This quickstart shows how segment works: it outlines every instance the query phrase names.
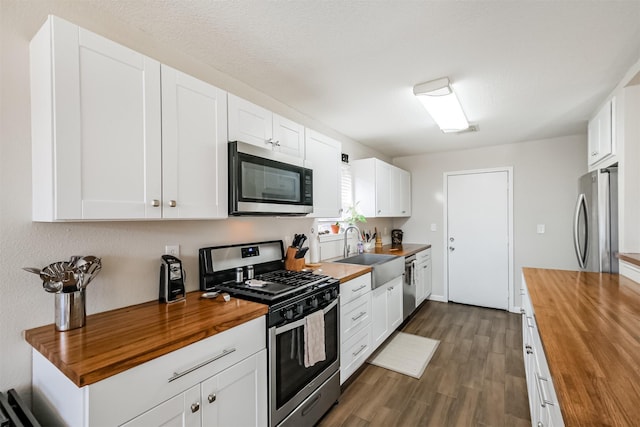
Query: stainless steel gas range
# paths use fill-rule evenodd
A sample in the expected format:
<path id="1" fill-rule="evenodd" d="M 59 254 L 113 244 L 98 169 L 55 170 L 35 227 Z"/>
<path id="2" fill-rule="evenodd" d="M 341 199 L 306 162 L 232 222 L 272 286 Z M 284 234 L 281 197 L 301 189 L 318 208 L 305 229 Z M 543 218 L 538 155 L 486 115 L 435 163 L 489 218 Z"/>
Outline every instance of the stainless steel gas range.
<path id="1" fill-rule="evenodd" d="M 315 273 L 284 270 L 284 248 L 282 240 L 202 248 L 199 252 L 200 274 L 200 289 L 204 291 L 217 290 L 227 292 L 235 296 L 269 305 L 267 322 L 269 417 L 269 426 L 298 426 L 315 424 L 340 397 L 339 369 L 339 280 Z M 324 335 L 324 359 L 310 366 L 306 362 L 305 328 L 309 326 L 309 319 L 318 317 L 318 311 L 323 311 Z"/>

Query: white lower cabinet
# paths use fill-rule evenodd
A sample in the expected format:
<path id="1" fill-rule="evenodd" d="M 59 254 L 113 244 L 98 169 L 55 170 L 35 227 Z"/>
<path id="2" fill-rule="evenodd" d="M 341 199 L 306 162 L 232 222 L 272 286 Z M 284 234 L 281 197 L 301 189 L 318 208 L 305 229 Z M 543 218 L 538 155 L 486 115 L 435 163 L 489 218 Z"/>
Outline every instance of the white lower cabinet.
<path id="1" fill-rule="evenodd" d="M 348 281 L 340 285 L 340 341 L 341 345 L 340 374 L 340 380 L 341 384 L 363 364 L 372 351 L 371 332 L 372 309 L 371 302 L 371 272 L 367 274 Z"/>
<path id="2" fill-rule="evenodd" d="M 432 271 L 431 248 L 416 253 L 416 267 L 415 271 L 416 291 L 416 306 L 420 305 L 425 300 L 432 294 Z"/>
<path id="3" fill-rule="evenodd" d="M 268 422 L 266 336 L 266 321 L 264 316 L 230 329 L 87 386 L 78 387 L 40 353 L 33 349 L 33 407 L 36 418 L 47 421 L 47 425 L 80 426 L 158 426 L 266 426 Z"/>
<path id="4" fill-rule="evenodd" d="M 126 423 L 122 427 L 146 427 L 154 425 L 190 427 L 205 426 L 209 427 L 224 426 L 263 426 L 267 424 L 267 415 L 266 410 L 261 410 L 267 406 L 266 381 L 266 349 L 256 354 L 176 396 Z"/>
<path id="5" fill-rule="evenodd" d="M 552 426 L 556 427 L 564 425 L 562 416 L 551 375 L 535 320 L 533 309 L 526 286 L 526 282 L 523 276 L 521 293 L 522 299 L 522 318 L 523 352 L 532 426 L 543 427 Z"/>
<path id="6" fill-rule="evenodd" d="M 403 317 L 403 276 L 399 276 L 372 291 L 372 337 L 374 349 L 384 342 L 398 326 L 402 323 Z"/>

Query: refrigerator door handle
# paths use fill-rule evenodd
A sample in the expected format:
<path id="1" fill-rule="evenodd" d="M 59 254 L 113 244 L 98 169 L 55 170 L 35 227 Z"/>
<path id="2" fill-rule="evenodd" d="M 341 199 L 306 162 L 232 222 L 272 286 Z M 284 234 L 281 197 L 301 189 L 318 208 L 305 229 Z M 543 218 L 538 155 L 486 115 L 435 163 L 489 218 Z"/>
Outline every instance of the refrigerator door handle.
<path id="1" fill-rule="evenodd" d="M 588 230 L 588 213 L 585 194 L 580 194 L 577 201 L 574 219 L 574 246 L 579 265 L 582 269 L 586 268 L 588 243 L 589 239 Z M 584 211 L 585 240 L 584 253 L 581 251 L 579 239 L 579 219 L 581 210 Z"/>

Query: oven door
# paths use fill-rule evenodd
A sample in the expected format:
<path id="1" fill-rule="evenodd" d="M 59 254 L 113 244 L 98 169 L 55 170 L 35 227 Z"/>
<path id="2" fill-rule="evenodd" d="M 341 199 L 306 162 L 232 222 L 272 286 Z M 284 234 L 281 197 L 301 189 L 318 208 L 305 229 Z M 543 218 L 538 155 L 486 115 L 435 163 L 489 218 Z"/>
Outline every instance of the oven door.
<path id="1" fill-rule="evenodd" d="M 304 365 L 304 332 L 305 318 L 277 327 L 270 327 L 269 332 L 268 350 L 270 372 L 269 385 L 270 419 L 270 425 L 274 426 L 278 424 L 320 386 L 339 370 L 339 321 L 338 298 L 324 308 L 325 336 L 325 344 L 326 360 L 307 368 Z"/>
<path id="2" fill-rule="evenodd" d="M 313 171 L 304 167 L 304 162 L 300 159 L 240 142 L 229 142 L 229 215 L 262 214 L 301 215 L 313 212 Z"/>

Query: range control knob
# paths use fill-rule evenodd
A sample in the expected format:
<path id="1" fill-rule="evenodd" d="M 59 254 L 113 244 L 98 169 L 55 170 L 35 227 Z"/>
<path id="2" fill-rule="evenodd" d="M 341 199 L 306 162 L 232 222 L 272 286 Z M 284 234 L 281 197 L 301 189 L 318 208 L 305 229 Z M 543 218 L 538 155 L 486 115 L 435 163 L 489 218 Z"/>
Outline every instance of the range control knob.
<path id="1" fill-rule="evenodd" d="M 293 318 L 293 310 L 292 308 L 288 308 L 284 310 L 283 311 L 283 317 L 288 320 L 294 319 Z"/>
<path id="2" fill-rule="evenodd" d="M 324 293 L 323 296 L 324 301 L 329 302 L 332 298 L 331 293 L 332 292 L 328 291 Z"/>
<path id="3" fill-rule="evenodd" d="M 331 290 L 332 297 L 337 298 L 339 294 L 339 292 L 337 288 L 335 288 Z"/>
<path id="4" fill-rule="evenodd" d="M 310 303 L 310 304 L 313 308 L 317 308 L 318 306 L 318 301 L 316 297 L 315 296 L 311 298 Z"/>
<path id="5" fill-rule="evenodd" d="M 301 315 L 303 313 L 304 309 L 304 307 L 302 303 L 300 303 L 296 305 L 296 311 L 298 315 Z"/>

